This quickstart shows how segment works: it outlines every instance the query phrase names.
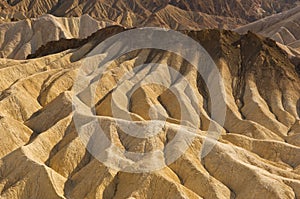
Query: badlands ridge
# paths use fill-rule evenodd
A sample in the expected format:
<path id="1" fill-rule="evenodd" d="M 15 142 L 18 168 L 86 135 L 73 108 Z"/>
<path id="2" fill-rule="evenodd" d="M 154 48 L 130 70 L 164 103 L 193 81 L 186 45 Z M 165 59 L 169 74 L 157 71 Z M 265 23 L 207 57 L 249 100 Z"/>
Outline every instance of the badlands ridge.
<path id="1" fill-rule="evenodd" d="M 282 1 L 265 0 L 217 1 L 175 0 L 146 2 L 141 0 L 127 1 L 87 0 L 75 1 L 51 0 L 40 1 L 30 0 L 16 1 L 0 1 L 0 187 L 0 198 L 43 199 L 146 198 L 180 198 L 231 199 L 266 198 L 291 199 L 300 198 L 300 40 L 299 7 L 296 0 Z M 144 26 L 156 26 L 175 29 L 203 47 L 211 59 L 204 56 L 200 66 L 204 72 L 200 73 L 190 61 L 174 52 L 185 48 L 168 51 L 152 48 L 136 49 L 116 57 L 99 48 L 106 40 Z M 119 53 L 128 48 L 124 41 L 137 38 L 124 37 L 119 41 L 106 46 L 106 50 L 114 49 Z M 92 78 L 92 71 L 104 68 L 99 63 L 107 58 L 112 60 L 101 74 Z M 216 29 L 199 30 L 203 28 L 237 28 L 233 31 Z M 218 86 L 223 85 L 223 89 L 210 89 L 210 85 Z M 195 51 L 188 49 L 188 54 L 193 58 Z M 170 43 L 180 43 L 169 37 Z M 222 78 L 222 82 L 217 78 L 216 71 Z M 218 114 L 225 117 L 218 118 L 215 114 L 216 109 Z M 152 34 L 143 36 L 145 40 Z M 218 70 L 212 70 L 214 64 Z M 85 88 L 89 84 L 94 86 Z"/>
<path id="2" fill-rule="evenodd" d="M 1 146 L 0 157 L 0 188 L 1 198 L 160 198 L 300 198 L 300 85 L 300 76 L 288 55 L 274 40 L 267 39 L 250 32 L 243 35 L 230 31 L 222 30 L 182 31 L 204 47 L 218 67 L 224 83 L 226 116 L 224 123 L 219 125 L 211 116 L 213 98 L 207 90 L 203 78 L 189 62 L 176 54 L 161 50 L 149 49 L 135 50 L 115 59 L 98 79 L 94 102 L 96 118 L 111 144 L 102 146 L 106 160 L 117 160 L 118 155 L 125 161 L 131 164 L 139 163 L 141 169 L 149 164 L 124 153 L 115 155 L 113 146 L 124 152 L 147 153 L 156 149 L 163 153 L 163 161 L 167 163 L 170 151 L 165 147 L 180 135 L 171 153 L 182 153 L 176 160 L 155 171 L 141 173 L 127 172 L 109 167 L 96 159 L 86 148 L 74 121 L 73 92 L 78 73 L 87 58 L 92 63 L 97 61 L 97 57 L 89 56 L 96 46 L 108 37 L 128 30 L 120 26 L 111 26 L 98 31 L 86 39 L 59 40 L 38 49 L 35 55 L 31 49 L 37 48 L 38 36 L 12 43 L 20 48 L 10 47 L 1 56 L 21 58 L 30 54 L 32 59 L 22 60 L 0 59 L 0 111 Z M 159 127 L 161 118 L 167 119 L 162 128 L 157 135 L 144 138 L 126 134 L 119 124 L 145 126 L 152 122 L 151 107 L 156 107 L 156 122 Z M 211 133 L 207 131 L 210 124 L 216 126 L 221 133 L 210 153 L 201 158 L 199 155 L 206 139 Z M 80 27 L 72 30 L 69 19 L 59 19 L 61 25 L 54 29 L 56 34 L 73 37 L 84 37 L 86 33 L 80 31 Z M 146 63 L 166 64 L 172 67 L 164 70 L 160 67 L 146 65 L 135 72 L 134 76 L 126 80 L 122 79 L 125 74 Z M 162 82 L 174 79 L 169 89 L 155 84 L 141 84 L 147 79 Z M 116 106 L 133 119 L 129 121 L 120 114 L 115 116 L 112 109 L 112 101 L 116 101 Z M 82 19 L 95 24 L 94 30 L 107 24 L 94 22 L 89 18 L 74 18 L 78 25 Z M 188 94 L 189 89 L 193 90 L 198 103 L 191 101 Z M 177 107 L 183 108 L 189 117 L 182 121 L 182 113 Z M 140 83 L 134 82 L 134 77 L 144 76 Z M 184 128 L 186 133 L 177 135 L 179 127 Z M 192 139 L 186 139 L 185 135 L 197 135 Z M 188 146 L 186 150 L 180 151 L 183 144 Z M 179 95 L 172 94 L 171 89 L 178 91 Z M 89 103 L 82 98 L 78 97 L 84 104 Z M 14 23 L 19 23 L 28 24 L 28 20 Z M 171 70 L 181 75 L 173 76 Z M 82 115 L 76 116 L 87 122 Z M 9 23 L 1 26 L 8 29 Z M 137 85 L 136 89 L 129 85 Z M 113 94 L 118 91 L 119 95 Z"/>

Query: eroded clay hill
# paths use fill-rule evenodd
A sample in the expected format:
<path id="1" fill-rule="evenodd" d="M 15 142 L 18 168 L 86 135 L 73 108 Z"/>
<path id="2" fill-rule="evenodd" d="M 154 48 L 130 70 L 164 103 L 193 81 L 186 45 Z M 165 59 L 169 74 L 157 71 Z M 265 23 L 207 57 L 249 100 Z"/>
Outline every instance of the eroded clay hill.
<path id="1" fill-rule="evenodd" d="M 252 1 L 248 0 L 234 0 L 226 1 L 220 0 L 216 1 L 212 0 L 194 0 L 190 1 L 184 0 L 159 0 L 151 1 L 135 0 L 131 1 L 113 0 L 106 0 L 102 1 L 98 0 L 87 1 L 53 0 L 38 1 L 32 0 L 7 0 L 8 4 L 13 10 L 10 15 L 4 15 L 5 18 L 17 20 L 26 17 L 36 17 L 45 14 L 52 14 L 56 16 L 80 16 L 84 14 L 88 14 L 99 20 L 112 20 L 125 26 L 147 26 L 151 25 L 160 26 L 176 29 L 188 29 L 211 28 L 223 27 L 224 28 L 231 28 L 257 20 L 269 15 L 290 9 L 296 5 L 297 0 L 281 1 L 283 0 L 256 0 Z"/>
<path id="2" fill-rule="evenodd" d="M 43 198 L 47 199 L 64 198 L 197 198 L 291 198 L 300 198 L 300 130 L 299 113 L 300 79 L 294 65 L 290 63 L 286 52 L 279 48 L 273 40 L 263 38 L 251 33 L 242 36 L 234 32 L 217 30 L 189 31 L 185 33 L 204 46 L 215 62 L 224 80 L 226 96 L 225 101 L 227 110 L 225 124 L 220 127 L 211 116 L 211 100 L 201 77 L 194 67 L 181 57 L 170 52 L 151 49 L 137 50 L 120 57 L 113 61 L 106 72 L 97 79 L 96 93 L 94 102 L 97 118 L 105 134 L 112 144 L 100 145 L 101 141 L 95 134 L 93 147 L 103 147 L 107 160 L 113 160 L 119 155 L 124 162 L 134 163 L 140 160 L 122 153 L 115 155 L 113 145 L 121 151 L 144 153 L 157 149 L 162 151 L 176 136 L 179 122 L 185 133 L 171 153 L 184 152 L 174 163 L 156 171 L 141 173 L 134 173 L 119 171 L 106 166 L 93 157 L 87 150 L 75 127 L 72 100 L 74 82 L 87 54 L 96 47 L 104 36 L 102 29 L 79 47 L 34 59 L 20 61 L 0 58 L 0 145 L 0 188 L 1 198 Z M 128 126 L 133 124 L 144 126 L 151 122 L 151 107 L 155 107 L 159 116 L 155 124 L 160 125 L 159 118 L 165 118 L 166 122 L 159 134 L 152 137 L 140 138 L 126 134 L 118 125 Z M 210 122 L 220 129 L 222 134 L 209 154 L 201 159 L 199 156 Z M 139 69 L 133 77 L 122 81 L 123 75 L 144 63 L 154 63 L 167 64 L 182 75 L 173 77 L 170 69 L 146 65 Z M 164 87 L 141 83 L 146 80 L 167 81 L 176 78 L 171 88 L 179 93 L 177 101 L 172 93 Z M 111 104 L 113 100 L 118 108 L 135 120 L 130 122 L 120 114 L 115 118 Z M 199 103 L 192 103 L 189 97 L 187 84 L 194 92 Z M 111 35 L 124 31 L 122 27 L 112 27 L 106 31 Z M 178 105 L 179 101 L 189 117 L 182 121 Z M 82 115 L 76 115 L 85 123 L 90 121 Z M 188 143 L 188 149 L 181 152 L 181 145 Z M 90 103 L 84 100 L 84 91 L 78 97 L 84 103 Z M 143 77 L 140 83 L 134 82 L 134 77 Z M 167 149 L 161 159 L 170 157 Z M 185 139 L 185 135 L 197 135 L 192 139 Z M 138 165 L 142 168 L 150 163 L 142 162 Z M 90 57 L 91 61 L 97 62 L 97 57 Z M 135 91 L 132 85 L 138 86 Z"/>

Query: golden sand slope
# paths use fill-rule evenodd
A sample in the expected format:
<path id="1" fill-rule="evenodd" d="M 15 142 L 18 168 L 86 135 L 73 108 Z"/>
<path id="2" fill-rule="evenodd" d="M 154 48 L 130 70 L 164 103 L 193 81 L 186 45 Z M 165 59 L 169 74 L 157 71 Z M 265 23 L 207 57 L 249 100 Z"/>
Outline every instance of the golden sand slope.
<path id="1" fill-rule="evenodd" d="M 200 77 L 193 66 L 173 53 L 150 49 L 134 51 L 115 60 L 100 78 L 96 94 L 96 102 L 97 118 L 109 139 L 121 149 L 139 152 L 147 152 L 156 148 L 163 149 L 173 139 L 179 126 L 180 118 L 174 97 L 167 89 L 155 85 L 141 86 L 127 100 L 131 106 L 125 106 L 113 93 L 113 89 L 123 88 L 132 83 L 130 79 L 121 83 L 117 83 L 125 73 L 146 62 L 166 63 L 185 77 L 195 92 L 199 103 L 194 105 L 186 96 L 187 88 L 180 76 L 173 85 L 181 94 L 178 100 L 182 102 L 190 117 L 182 126 L 187 134 L 196 133 L 196 138 L 190 141 L 188 149 L 173 163 L 160 170 L 144 173 L 128 173 L 109 168 L 93 157 L 86 149 L 78 135 L 73 120 L 74 113 L 72 109 L 72 88 L 79 69 L 83 63 L 85 54 L 92 49 L 101 41 L 96 35 L 79 48 L 30 60 L 20 61 L 0 58 L 0 147 L 0 188 L 1 198 L 79 198 L 243 198 L 300 198 L 300 131 L 299 112 L 300 80 L 294 66 L 290 62 L 285 52 L 273 41 L 259 37 L 251 32 L 243 36 L 230 31 L 206 30 L 198 32 L 184 32 L 203 45 L 212 57 L 219 69 L 225 84 L 227 113 L 222 135 L 210 153 L 202 159 L 198 158 L 210 120 L 210 98 Z M 124 133 L 116 123 L 131 124 L 123 118 L 111 117 L 111 100 L 116 100 L 126 113 L 130 113 L 138 125 L 147 125 L 150 121 L 149 109 L 155 105 L 168 120 L 163 129 L 157 136 L 146 138 L 136 138 Z M 163 81 L 170 78 L 170 71 L 145 67 L 136 74 Z M 198 122 L 198 131 L 191 131 L 189 125 L 195 118 Z M 121 27 L 115 27 L 108 30 L 111 35 L 122 31 Z M 107 146 L 107 157 L 114 158 L 113 153 L 109 150 L 111 146 Z M 124 156 L 125 160 L 131 162 L 137 161 L 129 156 Z"/>

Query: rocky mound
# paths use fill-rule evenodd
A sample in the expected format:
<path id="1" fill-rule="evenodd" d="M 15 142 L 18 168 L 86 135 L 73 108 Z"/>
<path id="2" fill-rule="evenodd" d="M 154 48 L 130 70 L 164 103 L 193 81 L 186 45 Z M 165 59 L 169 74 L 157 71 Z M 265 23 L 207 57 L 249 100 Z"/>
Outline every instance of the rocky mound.
<path id="1" fill-rule="evenodd" d="M 236 31 L 240 33 L 244 33 L 249 30 L 271 38 L 282 44 L 288 46 L 292 52 L 297 55 L 300 55 L 300 37 L 299 33 L 300 29 L 300 6 L 297 7 L 285 12 L 279 14 L 273 15 L 264 19 L 254 22 L 239 28 Z"/>
<path id="2" fill-rule="evenodd" d="M 51 41 L 42 46 L 36 50 L 36 52 L 27 56 L 27 59 L 30 59 L 35 58 L 57 53 L 71 49 L 75 49 L 80 47 L 86 44 L 95 42 L 99 43 L 112 36 L 125 30 L 125 28 L 115 25 L 117 26 L 110 26 L 106 28 L 98 30 L 90 36 L 84 39 L 77 38 L 69 39 L 63 39 L 65 38 L 55 41 Z"/>
<path id="3" fill-rule="evenodd" d="M 262 35 L 273 39 L 279 43 L 278 45 L 288 53 L 291 59 L 291 60 L 298 69 L 299 72 L 300 68 L 300 38 L 299 34 L 300 30 L 300 6 L 298 6 L 288 11 L 265 18 L 249 24 L 241 27 L 235 30 L 236 31 L 242 34 L 246 33 L 248 31 L 252 31 Z"/>
<path id="4" fill-rule="evenodd" d="M 175 53 L 150 48 L 132 51 L 118 58 L 114 57 L 106 71 L 96 79 L 88 79 L 96 83 L 94 100 L 85 97 L 89 90 L 84 90 L 76 95 L 76 100 L 82 104 L 93 104 L 95 113 L 92 119 L 74 111 L 74 83 L 82 66 L 89 61 L 86 75 L 101 60 L 111 56 L 108 52 L 94 57 L 93 52 L 99 50 L 98 45 L 103 39 L 97 33 L 81 46 L 58 53 L 35 59 L 21 61 L 0 59 L 0 107 L 1 113 L 0 126 L 1 132 L 0 188 L 1 198 L 171 198 L 300 198 L 300 101 L 300 79 L 286 52 L 281 49 L 273 40 L 263 38 L 250 32 L 243 36 L 230 31 L 205 30 L 183 32 L 202 45 L 211 56 L 219 70 L 224 82 L 226 117 L 223 125 L 218 123 L 218 118 L 213 118 L 213 97 L 203 82 L 208 81 L 216 82 L 211 70 L 205 71 L 210 78 L 206 79 L 200 75 L 192 64 Z M 145 162 L 125 152 L 147 153 L 156 149 L 162 152 L 157 158 L 167 163 L 164 167 L 154 171 L 141 173 L 125 172 L 126 169 L 143 169 L 153 162 Z M 98 121 L 105 136 L 94 133 L 87 144 L 86 137 L 81 137 L 76 127 L 76 117 L 83 124 L 81 130 L 89 129 L 89 122 Z M 158 134 L 148 137 L 140 137 L 127 134 L 125 128 L 135 126 L 128 132 L 135 133 L 141 127 L 153 124 L 158 127 L 164 119 L 166 120 Z M 211 123 L 221 134 L 214 146 L 206 156 L 201 156 L 203 146 L 212 142 L 210 128 Z M 130 167 L 119 170 L 97 160 L 98 157 L 117 165 L 121 164 L 139 165 L 135 168 Z M 149 82 L 173 82 L 169 89 Z M 113 27 L 109 31 L 112 35 L 123 31 L 123 27 Z M 107 48 L 125 49 L 121 43 L 115 43 Z M 178 153 L 183 154 L 170 164 L 168 158 Z M 172 67 L 167 69 L 160 65 L 152 65 L 148 63 L 167 64 Z M 101 154 L 91 155 L 91 151 L 101 148 Z M 189 94 L 192 90 L 198 103 L 194 103 Z M 174 147 L 171 151 L 166 148 L 174 140 Z M 131 71 L 135 71 L 134 75 L 123 79 Z M 120 114 L 115 115 L 112 102 Z M 109 140 L 110 144 L 103 142 L 104 138 Z M 187 111 L 182 113 L 178 107 Z M 187 145 L 186 151 L 181 147 Z"/>

